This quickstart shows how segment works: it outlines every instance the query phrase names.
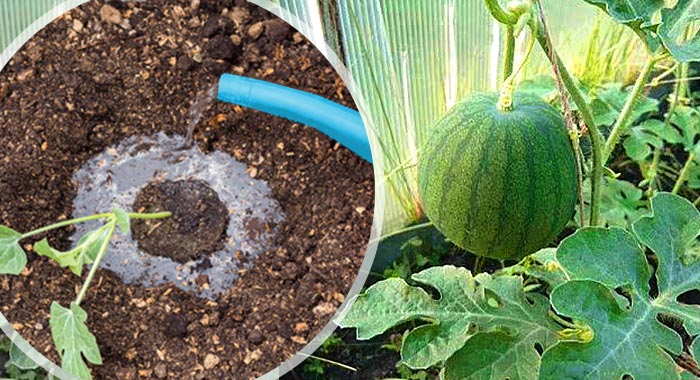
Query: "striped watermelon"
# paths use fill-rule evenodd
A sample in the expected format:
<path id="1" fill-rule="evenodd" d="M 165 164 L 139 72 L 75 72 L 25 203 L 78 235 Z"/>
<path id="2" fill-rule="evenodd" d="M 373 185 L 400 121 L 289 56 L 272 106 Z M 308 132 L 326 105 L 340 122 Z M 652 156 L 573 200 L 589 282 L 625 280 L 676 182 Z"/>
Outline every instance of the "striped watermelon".
<path id="1" fill-rule="evenodd" d="M 420 193 L 426 215 L 443 234 L 456 245 L 477 255 L 497 259 L 519 259 L 548 245 L 563 229 L 573 214 L 577 195 L 575 158 L 564 120 L 557 110 L 537 97 L 516 92 L 512 110 L 502 111 L 497 108 L 498 94 L 476 94 L 457 104 L 436 124 L 421 154 L 418 170 Z"/>

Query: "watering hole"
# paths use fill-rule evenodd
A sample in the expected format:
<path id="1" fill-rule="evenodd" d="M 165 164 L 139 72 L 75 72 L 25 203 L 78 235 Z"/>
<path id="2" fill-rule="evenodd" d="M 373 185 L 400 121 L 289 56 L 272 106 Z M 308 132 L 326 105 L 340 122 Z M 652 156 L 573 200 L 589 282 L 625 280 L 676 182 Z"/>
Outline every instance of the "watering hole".
<path id="1" fill-rule="evenodd" d="M 159 133 L 153 136 L 135 136 L 107 149 L 86 162 L 73 176 L 78 191 L 74 201 L 74 218 L 104 212 L 115 206 L 136 212 L 173 211 L 173 217 L 164 220 L 132 221 L 132 232 L 126 235 L 117 234 L 110 244 L 108 252 L 100 265 L 116 274 L 127 284 L 138 283 L 149 288 L 171 282 L 183 290 L 205 297 L 213 298 L 231 288 L 241 272 L 250 268 L 258 255 L 271 248 L 275 225 L 284 219 L 284 215 L 265 181 L 250 178 L 246 171 L 247 167 L 227 154 L 217 151 L 207 154 L 200 152 L 196 146 L 189 146 L 186 138 Z M 75 243 L 82 235 L 98 226 L 100 222 L 80 224 L 70 239 Z"/>

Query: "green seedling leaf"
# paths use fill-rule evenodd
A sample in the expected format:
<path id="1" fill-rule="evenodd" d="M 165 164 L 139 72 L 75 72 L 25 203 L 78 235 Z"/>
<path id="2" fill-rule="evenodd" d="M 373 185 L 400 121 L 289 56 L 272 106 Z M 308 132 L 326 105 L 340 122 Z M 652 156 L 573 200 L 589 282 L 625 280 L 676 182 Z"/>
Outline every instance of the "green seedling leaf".
<path id="1" fill-rule="evenodd" d="M 612 126 L 619 117 L 632 90 L 630 89 L 623 89 L 622 85 L 618 83 L 610 83 L 602 86 L 596 90 L 595 96 L 591 101 L 591 105 L 596 122 L 600 126 Z M 658 101 L 654 99 L 644 96 L 640 96 L 632 109 L 629 120 L 632 123 L 644 115 L 658 110 Z"/>
<path id="2" fill-rule="evenodd" d="M 23 238 L 21 234 L 8 227 L 0 226 L 0 274 L 9 274 L 18 275 L 25 268 L 27 261 L 26 254 L 18 242 Z"/>
<path id="3" fill-rule="evenodd" d="M 109 226 L 107 225 L 87 233 L 79 240 L 75 248 L 68 251 L 60 251 L 51 247 L 46 239 L 44 239 L 34 245 L 34 249 L 39 255 L 47 257 L 55 261 L 62 267 L 69 267 L 73 273 L 80 276 L 84 265 L 93 263 L 97 256 L 104 241 L 109 238 Z"/>
<path id="4" fill-rule="evenodd" d="M 559 314 L 588 324 L 594 330 L 594 338 L 590 343 L 561 342 L 543 354 L 541 379 L 621 379 L 627 374 L 636 380 L 679 379 L 680 374 L 672 357 L 667 353 L 680 354 L 683 346 L 680 335 L 657 320 L 659 314 L 671 315 L 683 321 L 683 325 L 692 336 L 700 333 L 700 306 L 681 304 L 676 298 L 685 292 L 700 289 L 700 262 L 688 260 L 687 256 L 698 248 L 697 237 L 700 233 L 700 214 L 686 199 L 667 193 L 658 193 L 651 201 L 652 213 L 633 224 L 634 235 L 619 228 L 588 228 L 580 230 L 564 240 L 557 251 L 557 259 L 574 280 L 558 286 L 551 294 L 552 306 Z M 652 297 L 649 282 L 654 272 L 647 262 L 644 250 L 638 242 L 651 249 L 659 261 L 655 276 L 659 295 Z"/>
<path id="5" fill-rule="evenodd" d="M 113 207 L 112 211 L 117 221 L 117 225 L 122 233 L 126 235 L 130 232 L 130 218 L 127 212 L 119 207 Z"/>
<path id="6" fill-rule="evenodd" d="M 89 369 L 83 359 L 93 364 L 102 364 L 102 358 L 94 336 L 89 331 L 85 323 L 87 319 L 87 313 L 73 302 L 70 305 L 70 309 L 63 307 L 54 301 L 51 306 L 51 311 L 50 324 L 53 340 L 62 360 L 62 368 L 82 380 L 91 380 L 91 375 Z"/>
<path id="7" fill-rule="evenodd" d="M 13 365 L 19 369 L 24 370 L 33 370 L 39 368 L 39 365 L 33 360 L 26 355 L 19 347 L 12 343 L 9 350 L 9 364 Z"/>
<path id="8" fill-rule="evenodd" d="M 672 9 L 662 9 L 661 14 L 662 22 L 658 29 L 658 34 L 664 45 L 675 59 L 682 62 L 700 61 L 700 0 L 678 0 L 677 4 Z"/>
<path id="9" fill-rule="evenodd" d="M 511 375 L 511 380 L 529 378 L 518 376 L 538 371 L 539 357 L 535 349 L 536 343 L 547 348 L 556 341 L 556 326 L 548 317 L 549 306 L 546 298 L 538 294 L 527 294 L 523 292 L 522 278 L 515 276 L 491 276 L 483 273 L 473 277 L 467 269 L 450 266 L 429 268 L 412 276 L 413 281 L 436 290 L 440 294 L 437 300 L 421 287 L 408 285 L 403 279 L 393 278 L 382 281 L 368 288 L 364 294 L 360 295 L 342 322 L 342 327 L 356 327 L 358 339 L 369 339 L 406 322 L 413 321 L 423 321 L 428 322 L 412 330 L 405 335 L 401 354 L 403 362 L 415 369 L 427 368 L 445 360 L 464 347 L 470 347 L 468 342 L 478 332 L 500 332 L 507 335 L 511 350 L 503 351 L 507 358 L 516 355 L 531 358 L 524 365 L 532 366 L 531 370 L 505 368 L 506 360 L 492 362 L 493 368 Z M 462 370 L 457 370 L 451 374 L 458 376 Z M 463 368 L 465 374 L 473 368 Z"/>

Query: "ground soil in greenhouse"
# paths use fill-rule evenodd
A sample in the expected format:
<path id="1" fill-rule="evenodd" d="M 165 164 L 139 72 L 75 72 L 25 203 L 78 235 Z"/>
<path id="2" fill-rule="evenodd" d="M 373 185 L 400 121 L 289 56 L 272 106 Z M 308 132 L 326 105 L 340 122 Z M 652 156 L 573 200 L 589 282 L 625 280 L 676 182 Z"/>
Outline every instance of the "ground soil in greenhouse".
<path id="1" fill-rule="evenodd" d="M 71 216 L 75 188 L 70 176 L 89 158 L 129 136 L 160 132 L 185 135 L 192 102 L 225 72 L 258 78 L 312 92 L 352 107 L 352 101 L 341 80 L 317 50 L 293 30 L 263 10 L 242 1 L 178 1 L 152 0 L 145 2 L 90 2 L 60 18 L 29 41 L 0 74 L 0 223 L 24 232 Z M 233 289 L 215 300 L 206 300 L 168 285 L 150 289 L 124 283 L 109 271 L 100 269 L 82 305 L 102 352 L 105 365 L 92 367 L 95 379 L 249 379 L 266 373 L 297 352 L 328 322 L 352 284 L 362 261 L 371 228 L 374 184 L 371 166 L 313 129 L 255 111 L 218 103 L 208 109 L 194 133 L 196 143 L 205 151 L 221 150 L 248 164 L 250 176 L 267 181 L 287 218 L 276 227 L 275 249 L 261 255 L 252 269 L 242 274 Z M 57 362 L 48 324 L 50 304 L 53 299 L 66 306 L 75 296 L 82 279 L 29 251 L 29 264 L 21 276 L 0 276 L 0 310 L 38 350 Z M 69 247 L 70 228 L 49 234 L 50 242 L 61 250 Z"/>

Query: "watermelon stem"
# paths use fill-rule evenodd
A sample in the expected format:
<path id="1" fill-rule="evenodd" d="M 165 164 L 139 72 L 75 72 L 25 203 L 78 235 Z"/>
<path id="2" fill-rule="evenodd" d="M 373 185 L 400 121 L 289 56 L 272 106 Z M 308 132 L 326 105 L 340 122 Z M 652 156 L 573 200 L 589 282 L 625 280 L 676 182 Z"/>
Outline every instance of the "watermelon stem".
<path id="1" fill-rule="evenodd" d="M 606 142 L 603 160 L 605 163 L 612 153 L 619 140 L 620 136 L 626 131 L 629 125 L 633 120 L 629 120 L 635 105 L 645 86 L 653 69 L 660 58 L 659 52 L 649 56 L 638 77 L 630 94 L 627 99 L 618 119 L 614 125 Z"/>
<path id="2" fill-rule="evenodd" d="M 675 113 L 681 97 L 685 95 L 684 88 L 682 84 L 688 76 L 688 67 L 687 63 L 673 65 L 674 67 L 678 81 L 674 84 L 674 92 L 670 102 L 670 106 L 668 111 L 665 116 L 664 125 L 664 131 L 671 127 L 671 122 L 672 118 Z M 646 193 L 649 196 L 653 195 L 656 179 L 658 175 L 658 167 L 664 146 L 663 143 L 659 147 L 655 147 L 653 153 L 653 158 L 651 164 L 647 170 L 645 170 L 645 180 L 642 182 L 647 182 L 648 189 Z M 652 83 L 659 82 L 662 78 L 657 80 L 659 77 L 652 79 Z"/>
<path id="3" fill-rule="evenodd" d="M 503 68 L 503 74 L 502 79 L 504 80 L 512 75 L 514 68 L 514 64 L 515 44 L 516 40 L 514 35 L 515 31 L 512 25 L 507 25 L 507 31 L 505 37 L 506 41 L 505 46 L 505 52 L 504 54 L 505 58 Z"/>
<path id="4" fill-rule="evenodd" d="M 494 18 L 501 23 L 507 25 L 514 26 L 517 22 L 520 15 L 511 10 L 503 8 L 498 0 L 485 0 L 486 5 L 489 11 Z"/>
<path id="5" fill-rule="evenodd" d="M 536 37 L 540 45 L 545 52 L 552 65 L 558 69 L 563 83 L 571 98 L 578 108 L 580 115 L 588 129 L 591 143 L 592 155 L 592 167 L 590 171 L 591 183 L 591 195 L 589 224 L 596 227 L 600 222 L 600 202 L 602 194 L 603 166 L 603 152 L 605 141 L 595 121 L 592 110 L 579 89 L 575 80 L 572 76 L 555 50 L 553 44 L 550 44 L 547 36 L 545 26 L 537 29 Z M 534 0 L 540 11 L 540 23 L 546 25 L 543 12 L 543 8 L 540 0 Z"/>
<path id="6" fill-rule="evenodd" d="M 524 67 L 529 61 L 532 55 L 536 41 L 535 34 L 535 28 L 533 30 L 528 38 L 528 43 L 525 55 L 522 61 L 518 66 L 518 68 L 509 75 L 504 81 L 498 102 L 498 109 L 503 112 L 512 111 L 513 109 L 513 95 L 515 88 L 515 80 Z M 531 19 L 531 13 L 528 13 L 521 15 L 521 21 L 525 17 Z M 516 28 L 509 28 L 509 30 Z"/>

